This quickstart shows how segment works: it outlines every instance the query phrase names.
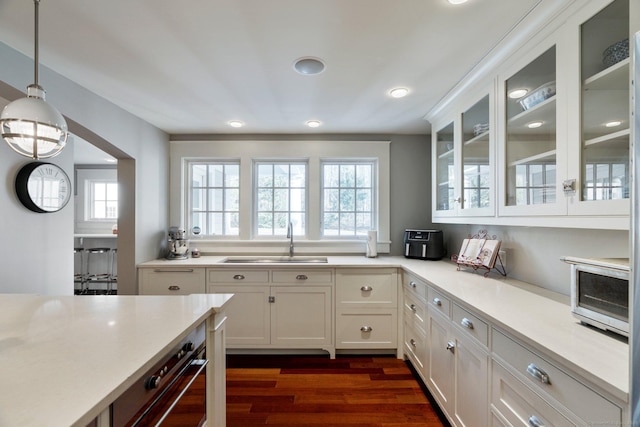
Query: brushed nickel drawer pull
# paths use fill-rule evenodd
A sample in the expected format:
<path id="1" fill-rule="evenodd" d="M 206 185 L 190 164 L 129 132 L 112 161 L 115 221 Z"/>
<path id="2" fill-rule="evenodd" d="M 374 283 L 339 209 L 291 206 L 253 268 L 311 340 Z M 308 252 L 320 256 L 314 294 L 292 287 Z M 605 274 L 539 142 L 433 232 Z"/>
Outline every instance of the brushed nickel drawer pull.
<path id="1" fill-rule="evenodd" d="M 171 269 L 153 269 L 154 273 L 190 273 L 195 272 L 193 268 L 175 268 Z"/>
<path id="2" fill-rule="evenodd" d="M 235 280 L 244 280 L 245 278 L 245 276 L 241 274 L 236 274 L 238 275 L 234 275 L 233 278 Z"/>
<path id="3" fill-rule="evenodd" d="M 548 374 L 543 370 L 538 367 L 533 363 L 530 363 L 527 368 L 527 373 L 539 381 L 544 384 L 550 384 L 550 379 Z"/>
<path id="4" fill-rule="evenodd" d="M 366 285 L 359 288 L 364 292 L 368 292 L 372 291 L 373 288 L 370 286 Z"/>
<path id="5" fill-rule="evenodd" d="M 179 291 L 181 289 L 180 286 L 176 285 L 170 285 L 168 288 L 168 290 L 173 291 Z"/>
<path id="6" fill-rule="evenodd" d="M 303 274 L 301 274 L 296 276 L 296 280 L 307 280 L 308 278 L 309 277 Z"/>
<path id="7" fill-rule="evenodd" d="M 416 306 L 414 305 L 416 304 L 411 304 L 409 308 L 414 312 L 418 311 L 417 310 Z"/>
<path id="8" fill-rule="evenodd" d="M 368 326 L 363 326 L 360 328 L 361 332 L 370 332 L 374 329 L 372 327 Z"/>
<path id="9" fill-rule="evenodd" d="M 545 425 L 540 419 L 533 415 L 531 416 L 530 416 L 528 420 L 528 424 L 532 427 L 545 427 Z"/>
<path id="10" fill-rule="evenodd" d="M 442 301 L 440 299 L 436 297 L 437 298 L 433 298 L 433 304 L 437 306 L 441 306 L 442 305 Z"/>
<path id="11" fill-rule="evenodd" d="M 461 325 L 466 328 L 470 329 L 474 329 L 474 326 L 472 321 L 465 317 L 461 321 Z"/>

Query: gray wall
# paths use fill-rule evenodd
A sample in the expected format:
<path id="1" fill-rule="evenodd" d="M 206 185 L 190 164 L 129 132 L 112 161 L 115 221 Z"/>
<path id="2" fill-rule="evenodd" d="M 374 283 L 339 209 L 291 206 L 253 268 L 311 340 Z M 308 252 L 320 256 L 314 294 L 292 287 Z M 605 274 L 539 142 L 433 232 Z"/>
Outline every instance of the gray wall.
<path id="1" fill-rule="evenodd" d="M 40 65 L 40 83 L 47 91 L 47 100 L 67 117 L 70 130 L 118 159 L 118 172 L 120 199 L 118 250 L 119 284 L 120 293 L 131 294 L 136 293 L 135 264 L 158 257 L 158 246 L 166 231 L 168 212 L 168 135 L 62 76 Z M 6 243 L 0 250 L 0 266 L 3 276 L 0 286 L 0 292 L 55 294 L 71 294 L 73 290 L 73 202 L 56 214 L 34 214 L 22 207 L 15 195 L 13 184 L 16 172 L 30 159 L 17 155 L 3 141 L 0 145 L 0 173 L 4 181 L 0 194 L 0 217 L 3 221 L 3 239 Z M 27 86 L 33 82 L 33 61 L 0 42 L 0 98 L 10 101 L 23 96 Z M 73 142 L 59 156 L 49 160 L 63 167 L 69 176 L 73 178 Z"/>

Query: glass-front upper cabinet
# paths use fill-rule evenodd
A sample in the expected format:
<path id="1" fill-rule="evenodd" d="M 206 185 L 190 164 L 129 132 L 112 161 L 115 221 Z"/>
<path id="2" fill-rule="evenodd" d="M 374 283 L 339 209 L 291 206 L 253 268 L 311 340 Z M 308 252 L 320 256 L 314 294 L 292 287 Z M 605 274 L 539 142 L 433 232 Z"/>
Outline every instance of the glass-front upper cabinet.
<path id="1" fill-rule="evenodd" d="M 489 94 L 462 113 L 462 142 L 461 146 L 462 178 L 462 198 L 460 208 L 464 211 L 473 210 L 479 213 L 492 213 L 494 192 L 493 179 L 493 154 L 491 148 L 490 127 L 491 119 Z"/>
<path id="2" fill-rule="evenodd" d="M 504 206 L 527 206 L 527 214 L 545 211 L 534 206 L 555 205 L 558 199 L 557 188 L 557 168 L 556 79 L 556 47 L 552 46 L 505 81 L 505 131 L 504 154 L 505 171 Z"/>
<path id="3" fill-rule="evenodd" d="M 454 214 L 457 209 L 455 191 L 455 184 L 454 151 L 454 123 L 452 122 L 437 131 L 434 136 L 435 154 L 436 181 L 435 190 L 435 212 L 441 214 Z"/>
<path id="4" fill-rule="evenodd" d="M 606 201 L 608 203 L 581 203 L 581 212 L 586 214 L 603 213 L 611 214 L 615 213 L 628 214 L 629 184 L 629 143 L 630 139 L 629 88 L 629 0 L 615 0 L 588 20 L 583 23 L 580 30 L 581 44 L 580 68 L 581 72 L 581 139 L 580 172 L 575 191 L 581 202 Z"/>

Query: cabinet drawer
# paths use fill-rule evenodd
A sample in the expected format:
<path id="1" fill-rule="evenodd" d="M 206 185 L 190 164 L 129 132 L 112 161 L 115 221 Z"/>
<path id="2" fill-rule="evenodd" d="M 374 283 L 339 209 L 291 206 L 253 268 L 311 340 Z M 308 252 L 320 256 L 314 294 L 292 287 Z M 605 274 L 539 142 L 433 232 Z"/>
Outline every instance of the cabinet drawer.
<path id="1" fill-rule="evenodd" d="M 336 275 L 336 293 L 338 306 L 367 307 L 375 306 L 378 307 L 390 307 L 397 308 L 397 274 L 395 269 L 389 269 L 377 270 L 373 272 L 370 270 L 355 270 L 339 270 Z"/>
<path id="2" fill-rule="evenodd" d="M 207 283 L 269 283 L 269 270 L 254 270 L 216 269 L 207 269 Z"/>
<path id="3" fill-rule="evenodd" d="M 426 328 L 426 304 L 411 293 L 407 292 L 404 295 L 404 313 L 405 321 L 412 326 L 420 329 L 425 332 Z"/>
<path id="4" fill-rule="evenodd" d="M 206 292 L 205 279 L 205 268 L 163 268 L 149 269 L 145 268 L 140 270 L 140 286 L 139 293 L 142 295 L 185 295 Z"/>
<path id="5" fill-rule="evenodd" d="M 404 336 L 404 341 L 405 353 L 408 354 L 414 364 L 414 366 L 419 373 L 423 375 L 426 362 L 426 334 L 423 332 L 416 329 L 409 323 L 405 321 Z"/>
<path id="6" fill-rule="evenodd" d="M 403 276 L 403 284 L 405 291 L 412 292 L 420 298 L 425 299 L 427 298 L 427 287 L 426 283 L 421 280 L 410 274 L 404 273 Z"/>
<path id="7" fill-rule="evenodd" d="M 278 270 L 272 271 L 272 281 L 275 283 L 293 283 L 297 284 L 310 283 L 317 283 L 330 284 L 333 280 L 333 275 L 331 269 L 326 269 L 324 270 Z"/>
<path id="8" fill-rule="evenodd" d="M 466 332 L 486 347 L 488 344 L 488 337 L 489 329 L 487 323 L 482 320 L 470 312 L 456 304 L 453 304 L 452 315 L 453 322 L 462 328 Z"/>
<path id="9" fill-rule="evenodd" d="M 397 314 L 396 310 L 383 309 L 377 309 L 374 311 L 364 309 L 360 310 L 338 310 L 336 321 L 336 348 L 343 349 L 348 349 L 363 348 L 368 349 L 397 348 Z"/>
<path id="10" fill-rule="evenodd" d="M 428 291 L 427 301 L 429 305 L 430 309 L 433 309 L 443 314 L 447 317 L 450 317 L 450 308 L 451 304 L 450 300 L 441 293 L 433 288 L 429 287 L 427 293 Z"/>
<path id="11" fill-rule="evenodd" d="M 492 333 L 493 337 L 493 352 L 502 359 L 516 371 L 521 374 L 524 381 L 535 390 L 540 390 L 547 393 L 574 413 L 589 423 L 605 425 L 620 425 L 622 416 L 621 409 L 569 375 L 554 365 L 508 337 L 494 329 Z"/>
<path id="12" fill-rule="evenodd" d="M 492 388 L 492 404 L 507 421 L 514 427 L 529 427 L 535 424 L 536 417 L 542 425 L 559 427 L 562 426 L 575 426 L 576 424 L 572 422 L 564 416 L 516 378 L 498 363 L 493 361 Z M 531 425 L 528 420 L 532 421 Z"/>

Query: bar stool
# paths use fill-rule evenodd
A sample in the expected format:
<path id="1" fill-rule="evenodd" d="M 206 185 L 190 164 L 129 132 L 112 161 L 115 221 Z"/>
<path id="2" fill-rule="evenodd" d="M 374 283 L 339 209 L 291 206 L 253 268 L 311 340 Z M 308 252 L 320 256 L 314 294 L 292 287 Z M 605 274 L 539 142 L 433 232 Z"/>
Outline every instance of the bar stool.
<path id="1" fill-rule="evenodd" d="M 87 283 L 106 283 L 107 288 L 104 293 L 108 293 L 111 288 L 111 252 L 111 248 L 106 247 L 86 248 L 87 258 Z M 95 289 L 91 290 L 89 285 L 87 288 L 87 292 L 95 294 L 101 293 L 99 289 Z"/>
<path id="2" fill-rule="evenodd" d="M 111 282 L 109 290 L 110 295 L 111 294 L 117 294 L 117 276 L 118 278 L 117 271 L 117 248 L 115 248 L 111 250 L 111 271 L 110 269 L 111 277 Z M 113 289 L 113 285 L 115 285 L 115 289 Z"/>
<path id="3" fill-rule="evenodd" d="M 79 289 L 75 289 L 74 285 L 74 292 L 76 295 L 85 293 L 86 277 L 85 271 L 84 254 L 84 248 L 80 247 L 74 247 L 74 284 L 79 284 Z"/>

